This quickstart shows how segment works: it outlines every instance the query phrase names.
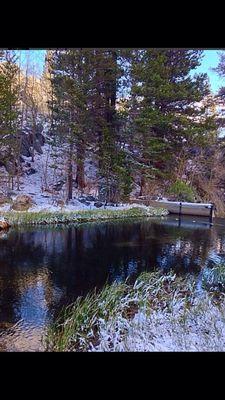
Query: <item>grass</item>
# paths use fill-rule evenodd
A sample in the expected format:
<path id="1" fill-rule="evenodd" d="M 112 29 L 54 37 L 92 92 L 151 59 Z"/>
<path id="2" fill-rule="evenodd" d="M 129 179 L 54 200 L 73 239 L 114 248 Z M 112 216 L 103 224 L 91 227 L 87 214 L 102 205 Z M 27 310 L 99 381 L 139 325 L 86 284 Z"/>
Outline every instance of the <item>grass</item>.
<path id="1" fill-rule="evenodd" d="M 204 291 L 199 295 L 196 290 L 197 286 L 193 277 L 189 274 L 185 278 L 170 274 L 164 275 L 158 271 L 141 274 L 134 284 L 123 283 L 104 286 L 103 291 L 90 293 L 86 298 L 78 298 L 76 302 L 62 311 L 59 317 L 49 328 L 44 340 L 46 351 L 158 351 L 225 351 L 225 298 L 222 293 L 219 300 L 214 297 L 213 293 Z"/>
<path id="2" fill-rule="evenodd" d="M 225 264 L 218 264 L 220 265 L 216 265 L 212 268 L 204 268 L 202 276 L 202 284 L 205 289 L 213 291 L 221 291 L 225 292 Z"/>
<path id="3" fill-rule="evenodd" d="M 167 210 L 162 209 L 158 209 L 151 207 L 132 207 L 132 208 L 121 210 L 90 210 L 67 212 L 32 212 L 26 211 L 16 212 L 12 211 L 8 212 L 2 212 L 1 215 L 3 217 L 12 225 L 17 225 L 24 224 L 28 225 L 49 224 L 71 223 L 95 221 L 117 219 L 129 218 L 134 217 L 140 217 L 163 216 L 168 214 Z"/>

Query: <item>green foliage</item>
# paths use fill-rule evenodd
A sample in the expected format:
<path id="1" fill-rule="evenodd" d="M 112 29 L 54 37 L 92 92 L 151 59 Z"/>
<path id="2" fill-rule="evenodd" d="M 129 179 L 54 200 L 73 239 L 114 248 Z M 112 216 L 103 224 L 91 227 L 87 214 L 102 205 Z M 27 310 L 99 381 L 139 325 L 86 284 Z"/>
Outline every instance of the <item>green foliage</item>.
<path id="1" fill-rule="evenodd" d="M 197 107 L 193 104 L 202 100 L 210 92 L 206 74 L 197 74 L 191 77 L 190 72 L 200 65 L 202 52 L 198 50 L 170 49 L 147 49 L 145 50 L 134 50 L 131 62 L 131 75 L 132 81 L 130 106 L 132 113 L 131 124 L 133 133 L 131 140 L 134 150 L 133 155 L 136 165 L 136 171 L 140 173 L 142 178 L 148 175 L 156 177 L 159 171 L 159 176 L 176 164 L 176 157 L 184 146 L 189 147 L 196 145 L 204 146 L 215 131 L 214 116 L 207 116 L 207 110 L 210 103 L 206 101 L 201 107 Z"/>
<path id="2" fill-rule="evenodd" d="M 221 264 L 217 265 L 212 268 L 205 268 L 203 269 L 202 278 L 202 287 L 205 289 L 212 291 L 220 291 L 225 292 L 225 264 Z"/>
<path id="3" fill-rule="evenodd" d="M 131 318 L 140 310 L 148 315 L 153 311 L 161 311 L 166 308 L 170 314 L 174 303 L 179 301 L 187 305 L 190 300 L 193 289 L 193 284 L 190 280 L 177 277 L 172 274 L 162 275 L 161 271 L 156 271 L 149 273 L 142 273 L 131 286 L 128 282 L 122 283 L 114 283 L 111 285 L 106 285 L 101 291 L 89 293 L 86 297 L 77 299 L 74 304 L 62 310 L 56 321 L 48 328 L 47 334 L 44 340 L 46 351 L 89 351 L 98 344 L 101 339 L 99 334 L 101 329 L 101 325 L 112 324 L 114 320 L 118 322 L 126 321 L 126 326 Z M 126 330 L 120 333 L 126 334 Z"/>
<path id="4" fill-rule="evenodd" d="M 176 196 L 177 200 L 180 201 L 194 202 L 196 194 L 194 189 L 192 188 L 184 182 L 180 180 L 177 180 L 176 182 L 172 184 L 168 190 L 168 194 L 172 194 Z"/>
<path id="5" fill-rule="evenodd" d="M 11 212 L 2 212 L 2 216 L 6 218 L 11 225 L 15 225 L 26 224 L 30 225 L 47 224 L 57 224 L 76 223 L 92 221 L 96 221 L 116 219 L 143 217 L 159 216 L 163 216 L 168 214 L 167 210 L 162 209 L 158 208 L 148 207 L 132 207 L 128 209 L 110 210 L 105 209 L 103 210 L 95 210 L 67 212 Z"/>
<path id="6" fill-rule="evenodd" d="M 16 57 L 14 53 L 10 51 L 5 51 L 3 55 L 2 61 L 0 65 L 0 146 L 3 150 L 3 163 L 5 160 L 15 158 L 17 161 L 19 153 L 19 139 L 17 133 L 19 122 L 19 108 L 18 104 L 19 100 L 19 92 L 18 77 L 19 69 L 16 63 Z"/>

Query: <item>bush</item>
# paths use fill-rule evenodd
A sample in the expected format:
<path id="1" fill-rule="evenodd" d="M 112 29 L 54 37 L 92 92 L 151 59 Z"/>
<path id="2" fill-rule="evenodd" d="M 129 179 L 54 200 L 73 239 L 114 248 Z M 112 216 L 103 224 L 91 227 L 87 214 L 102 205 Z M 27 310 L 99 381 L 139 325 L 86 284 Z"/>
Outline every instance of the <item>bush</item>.
<path id="1" fill-rule="evenodd" d="M 203 271 L 202 278 L 202 287 L 207 290 L 214 291 L 220 291 L 225 292 L 225 264 L 220 264 L 210 269 L 206 267 Z"/>
<path id="2" fill-rule="evenodd" d="M 175 195 L 177 201 L 183 201 L 192 202 L 195 200 L 196 194 L 194 190 L 194 189 L 189 186 L 184 182 L 180 180 L 178 180 L 173 184 L 172 184 L 168 191 L 169 194 Z"/>

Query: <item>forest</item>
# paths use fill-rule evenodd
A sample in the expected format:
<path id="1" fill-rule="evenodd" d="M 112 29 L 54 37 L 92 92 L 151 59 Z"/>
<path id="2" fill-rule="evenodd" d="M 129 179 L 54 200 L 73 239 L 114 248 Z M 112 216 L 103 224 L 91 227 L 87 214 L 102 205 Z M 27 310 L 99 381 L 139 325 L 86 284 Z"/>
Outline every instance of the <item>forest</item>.
<path id="1" fill-rule="evenodd" d="M 225 152 L 223 130 L 223 120 L 217 109 L 218 102 L 222 101 L 225 91 L 222 87 L 216 95 L 212 95 L 207 74 L 194 72 L 202 60 L 203 50 L 174 49 L 87 48 L 46 50 L 45 62 L 42 75 L 38 77 L 35 72 L 21 67 L 18 51 L 0 50 L 0 206 L 10 202 L 10 197 L 21 193 L 34 196 L 32 200 L 38 204 L 40 196 L 57 205 L 71 204 L 77 198 L 87 203 L 91 197 L 101 204 L 129 203 L 133 198 L 153 198 L 165 197 L 169 199 L 200 202 L 209 201 L 214 203 L 219 215 L 225 215 L 225 177 L 224 162 Z M 217 71 L 221 76 L 225 76 L 225 58 L 222 52 Z"/>
<path id="2" fill-rule="evenodd" d="M 0 49 L 0 351 L 87 352 L 224 351 L 225 347 L 225 120 L 225 51 L 177 48 L 57 48 L 40 50 Z M 217 87 L 213 86 L 211 70 L 218 79 Z M 204 63 L 208 53 L 208 67 Z M 42 51 L 43 57 L 41 63 L 39 57 Z"/>

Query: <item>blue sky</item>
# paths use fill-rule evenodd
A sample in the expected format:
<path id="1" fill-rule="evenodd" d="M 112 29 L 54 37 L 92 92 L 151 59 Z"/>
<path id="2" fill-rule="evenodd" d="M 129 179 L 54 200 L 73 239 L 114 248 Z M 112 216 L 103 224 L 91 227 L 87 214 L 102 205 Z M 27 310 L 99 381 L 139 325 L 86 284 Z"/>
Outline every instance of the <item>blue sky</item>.
<path id="1" fill-rule="evenodd" d="M 217 66 L 219 61 L 219 55 L 217 55 L 221 52 L 218 50 L 204 50 L 204 54 L 201 65 L 194 71 L 202 73 L 206 73 L 208 74 L 211 87 L 213 93 L 216 93 L 221 86 L 225 86 L 225 79 L 223 79 L 215 72 L 211 70 L 213 68 Z"/>
<path id="2" fill-rule="evenodd" d="M 211 70 L 218 65 L 219 58 L 218 54 L 220 50 L 204 50 L 204 53 L 201 65 L 194 72 L 202 72 L 208 74 L 211 87 L 213 93 L 216 93 L 221 86 L 225 86 L 225 79 L 220 78 L 217 73 Z M 23 50 L 18 52 L 21 56 L 21 62 L 24 67 L 27 62 L 28 52 L 30 57 L 29 62 L 31 70 L 33 65 L 35 65 L 35 70 L 38 75 L 42 73 L 44 62 L 45 54 L 45 50 L 31 50 L 29 51 Z"/>

